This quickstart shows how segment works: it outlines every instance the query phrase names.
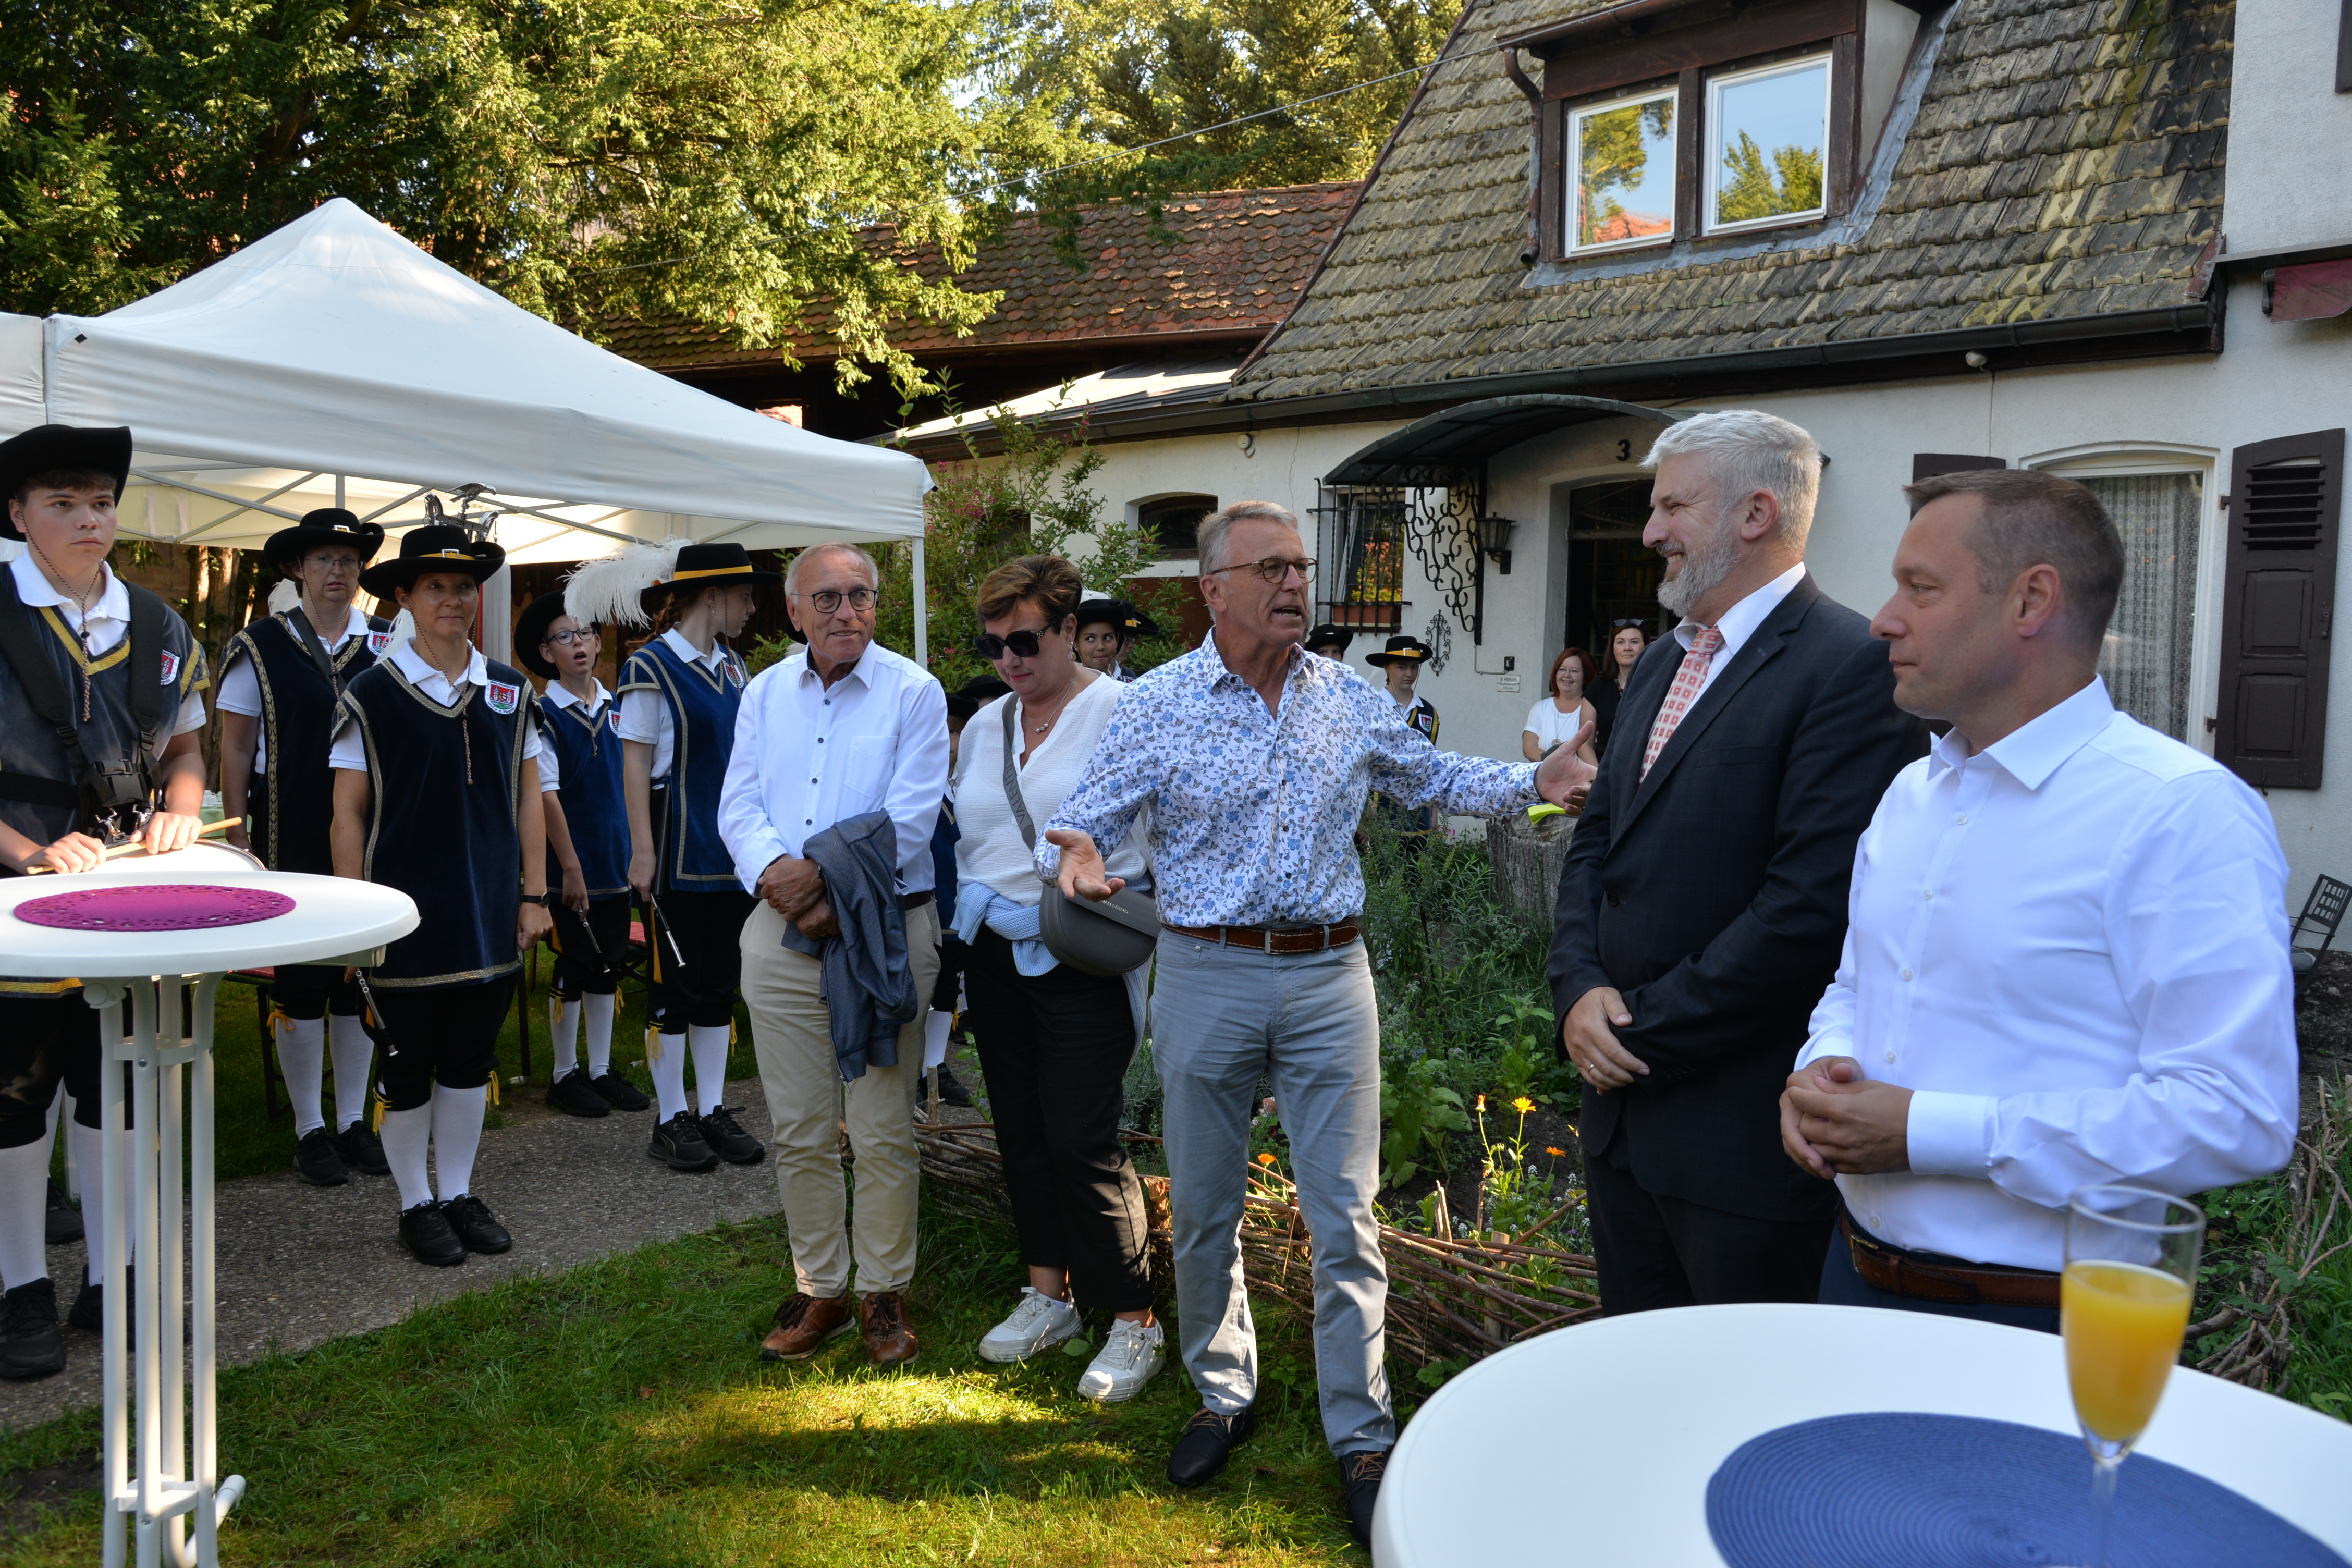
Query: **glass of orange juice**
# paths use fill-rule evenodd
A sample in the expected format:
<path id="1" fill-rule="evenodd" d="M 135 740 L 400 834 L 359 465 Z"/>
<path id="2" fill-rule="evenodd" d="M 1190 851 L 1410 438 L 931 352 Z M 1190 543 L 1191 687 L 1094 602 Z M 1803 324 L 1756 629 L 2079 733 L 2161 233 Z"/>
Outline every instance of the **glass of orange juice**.
<path id="1" fill-rule="evenodd" d="M 2198 1207 L 2181 1199 L 2127 1184 L 2101 1184 L 2077 1190 L 2069 1200 L 2065 1267 L 2062 1279 L 2062 1329 L 2074 1407 L 2094 1461 L 2094 1548 L 2088 1568 L 2107 1568 L 2117 1470 L 2151 1420 L 2179 1353 L 2198 1275 L 2207 1218 Z"/>

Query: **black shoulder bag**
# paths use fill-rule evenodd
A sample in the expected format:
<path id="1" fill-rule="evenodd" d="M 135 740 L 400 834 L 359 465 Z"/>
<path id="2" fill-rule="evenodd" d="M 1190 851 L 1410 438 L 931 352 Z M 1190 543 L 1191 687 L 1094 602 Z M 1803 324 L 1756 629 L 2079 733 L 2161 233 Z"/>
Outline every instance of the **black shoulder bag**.
<path id="1" fill-rule="evenodd" d="M 1040 916 L 1041 937 L 1055 960 L 1087 973 L 1107 977 L 1122 975 L 1148 963 L 1156 947 L 1160 926 L 1153 896 L 1127 887 L 1104 901 L 1064 895 L 1057 883 L 1049 882 L 1041 889 Z M 1004 791 L 1024 841 L 1033 851 L 1037 837 L 1019 784 L 1014 713 L 1017 699 L 1003 700 Z"/>

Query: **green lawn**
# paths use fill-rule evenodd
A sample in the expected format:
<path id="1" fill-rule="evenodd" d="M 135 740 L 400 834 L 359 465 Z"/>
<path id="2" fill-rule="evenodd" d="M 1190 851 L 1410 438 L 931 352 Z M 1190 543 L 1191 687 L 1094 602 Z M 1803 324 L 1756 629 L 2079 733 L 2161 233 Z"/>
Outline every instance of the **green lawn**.
<path id="1" fill-rule="evenodd" d="M 1306 1339 L 1274 1309 L 1259 1318 L 1270 1372 L 1260 1428 L 1218 1483 L 1181 1494 L 1163 1479 L 1168 1447 L 1197 1400 L 1173 1366 L 1130 1405 L 1098 1407 L 1073 1393 L 1085 1361 L 1055 1352 L 1014 1369 L 980 1363 L 971 1346 L 1007 1306 L 1020 1279 L 1006 1231 L 927 1210 L 923 1263 L 910 1305 L 926 1349 L 911 1369 L 874 1373 L 853 1335 L 797 1368 L 760 1363 L 755 1345 L 782 1289 L 781 1219 L 727 1227 L 545 1279 L 515 1280 L 418 1313 L 392 1329 L 229 1371 L 221 1377 L 223 1457 L 252 1487 L 223 1532 L 230 1563 L 445 1564 L 904 1564 L 1356 1563 L 1316 1413 Z M 11 1568 L 92 1562 L 100 1545 L 96 1497 L 87 1492 L 0 1547 Z M 0 1441 L 0 1475 L 82 1459 L 95 1447 L 97 1420 L 86 1413 Z"/>

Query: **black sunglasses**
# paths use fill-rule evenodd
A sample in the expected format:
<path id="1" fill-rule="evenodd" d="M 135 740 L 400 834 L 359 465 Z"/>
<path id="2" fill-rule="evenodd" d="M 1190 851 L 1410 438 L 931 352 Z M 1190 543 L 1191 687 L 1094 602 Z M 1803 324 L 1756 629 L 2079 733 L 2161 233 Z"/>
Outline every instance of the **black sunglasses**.
<path id="1" fill-rule="evenodd" d="M 1612 622 L 1612 630 L 1630 628 L 1643 629 L 1646 625 L 1645 621 L 1639 619 L 1619 619 Z"/>
<path id="2" fill-rule="evenodd" d="M 1035 658 L 1040 651 L 1040 632 L 1021 628 L 1002 638 L 992 634 L 982 634 L 974 643 L 975 651 L 984 659 L 992 663 L 1003 658 L 1008 651 L 1024 658 Z"/>

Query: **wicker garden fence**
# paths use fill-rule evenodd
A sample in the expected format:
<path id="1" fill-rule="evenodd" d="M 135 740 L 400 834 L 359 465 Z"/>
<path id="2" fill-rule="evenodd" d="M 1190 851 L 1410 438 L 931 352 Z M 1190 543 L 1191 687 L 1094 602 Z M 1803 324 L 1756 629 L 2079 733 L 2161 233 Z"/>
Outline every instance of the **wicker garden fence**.
<path id="1" fill-rule="evenodd" d="M 1540 1245 L 1541 1234 L 1569 1213 L 1565 1206 L 1517 1238 L 1501 1235 L 1459 1239 L 1425 1236 L 1383 1225 L 1379 1229 L 1389 1276 L 1387 1328 L 1390 1353 L 1413 1366 L 1474 1360 L 1538 1334 L 1594 1317 L 1600 1309 L 1592 1258 Z M 1312 1316 L 1312 1247 L 1290 1183 L 1273 1171 L 1253 1166 L 1240 1238 L 1249 1288 L 1277 1296 Z M 991 1125 L 928 1123 L 916 1127 L 924 1176 L 934 1201 L 953 1212 L 1000 1222 L 1010 1221 L 1010 1207 Z M 1157 1284 L 1169 1283 L 1171 1236 L 1166 1177 L 1144 1177 Z M 1129 1131 L 1130 1142 L 1157 1145 L 1159 1139 Z"/>

